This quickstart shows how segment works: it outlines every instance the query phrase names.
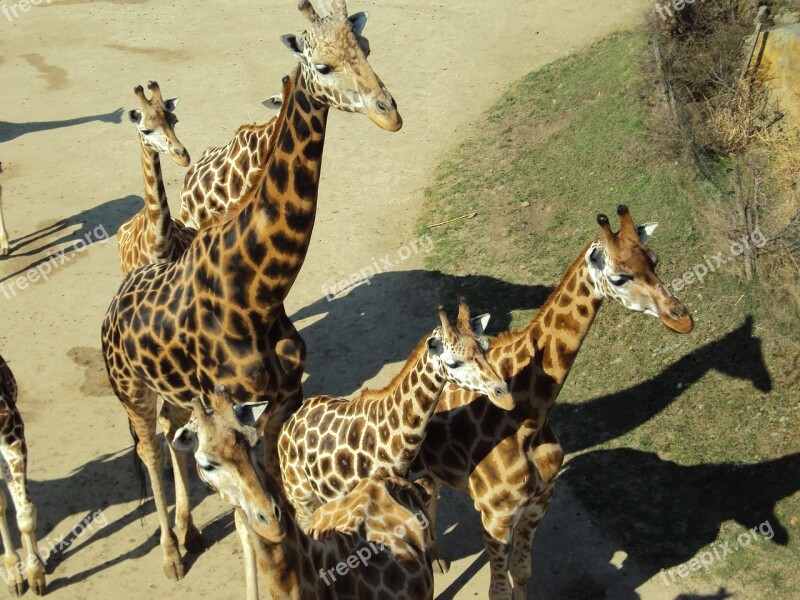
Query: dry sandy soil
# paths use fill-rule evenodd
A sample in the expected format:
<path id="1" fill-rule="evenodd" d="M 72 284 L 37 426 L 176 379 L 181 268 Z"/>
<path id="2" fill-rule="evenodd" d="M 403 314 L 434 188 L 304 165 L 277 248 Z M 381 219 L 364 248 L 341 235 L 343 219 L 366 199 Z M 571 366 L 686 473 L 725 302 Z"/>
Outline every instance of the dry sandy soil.
<path id="1" fill-rule="evenodd" d="M 240 124 L 269 118 L 259 101 L 279 91 L 280 78 L 295 65 L 277 37 L 304 27 L 293 1 L 190 2 L 55 0 L 24 12 L 11 0 L 0 0 L 12 18 L 0 13 L 0 159 L 7 170 L 0 180 L 13 254 L 0 263 L 1 348 L 18 378 L 30 452 L 31 491 L 39 507 L 39 535 L 45 545 L 58 540 L 99 509 L 108 525 L 95 524 L 48 563 L 49 593 L 55 598 L 190 598 L 239 599 L 243 597 L 240 556 L 229 510 L 194 480 L 195 517 L 211 547 L 204 554 L 189 557 L 186 579 L 176 584 L 163 578 L 153 502 L 140 506 L 131 463 L 131 442 L 124 413 L 109 389 L 99 351 L 100 320 L 120 281 L 116 240 L 98 241 L 103 230 L 111 234 L 141 206 L 142 186 L 136 135 L 121 110 L 134 107 L 133 86 L 155 78 L 168 96 L 180 96 L 178 135 L 195 158 L 205 147 L 225 143 Z M 385 383 L 419 338 L 436 323 L 434 308 L 442 299 L 436 286 L 422 271 L 419 252 L 350 294 L 328 302 L 320 290 L 388 254 L 394 257 L 415 239 L 414 222 L 432 166 L 464 134 L 507 85 L 525 73 L 638 20 L 646 4 L 638 0 L 546 0 L 430 2 L 351 0 L 350 11 L 370 11 L 366 32 L 372 44 L 371 63 L 397 100 L 406 125 L 395 135 L 380 130 L 363 117 L 336 113 L 330 117 L 315 236 L 304 267 L 287 303 L 309 346 L 307 393 L 351 394 L 365 382 Z M 561 487 L 534 546 L 534 585 L 540 598 L 591 597 L 656 597 L 666 591 L 658 583 L 633 590 L 642 581 L 633 560 L 621 554 L 599 524 L 587 522 L 565 485 Z M 443 503 L 440 530 L 444 552 L 453 562 L 451 573 L 436 580 L 438 598 L 486 597 L 488 568 L 480 537 L 479 521 L 467 497 L 450 491 Z M 63 250 L 67 258 L 48 277 L 23 288 L 12 283 L 32 266 Z M 184 171 L 168 160 L 164 166 L 168 191 L 175 210 Z"/>

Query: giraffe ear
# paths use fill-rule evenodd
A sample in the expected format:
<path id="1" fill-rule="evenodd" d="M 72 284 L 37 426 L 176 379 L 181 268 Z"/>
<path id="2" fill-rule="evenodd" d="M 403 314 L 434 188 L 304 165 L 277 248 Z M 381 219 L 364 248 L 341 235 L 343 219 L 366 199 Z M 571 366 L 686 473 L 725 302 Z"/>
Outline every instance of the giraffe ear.
<path id="1" fill-rule="evenodd" d="M 594 269 L 601 271 L 603 271 L 605 267 L 605 260 L 602 252 L 599 247 L 590 248 L 586 255 L 586 261 L 589 266 Z"/>
<path id="2" fill-rule="evenodd" d="M 233 410 L 240 424 L 244 426 L 254 426 L 269 406 L 269 401 L 263 402 L 242 403 L 235 405 Z"/>
<path id="3" fill-rule="evenodd" d="M 443 352 L 444 348 L 441 339 L 435 336 L 430 336 L 426 343 L 428 352 L 435 356 L 440 356 Z"/>
<path id="4" fill-rule="evenodd" d="M 189 452 L 193 452 L 197 441 L 197 430 L 195 418 L 191 418 L 188 424 L 176 431 L 172 444 L 173 448 L 180 451 Z"/>
<path id="5" fill-rule="evenodd" d="M 357 35 L 361 35 L 365 26 L 368 17 L 368 13 L 364 12 L 358 12 L 348 17 L 348 19 L 351 23 L 354 31 Z"/>
<path id="6" fill-rule="evenodd" d="M 177 107 L 179 102 L 179 98 L 173 98 L 165 101 L 165 107 L 169 112 L 173 112 L 175 111 Z"/>
<path id="7" fill-rule="evenodd" d="M 473 330 L 475 334 L 479 335 L 483 335 L 491 317 L 490 313 L 485 313 L 475 317 L 471 319 L 471 325 Z"/>
<path id="8" fill-rule="evenodd" d="M 658 226 L 657 222 L 653 223 L 648 223 L 638 226 L 637 227 L 637 232 L 642 243 L 647 244 L 650 237 Z"/>
<path id="9" fill-rule="evenodd" d="M 133 109 L 128 112 L 128 114 L 129 120 L 133 123 L 137 125 L 139 124 L 141 118 L 141 114 L 139 110 L 137 109 Z"/>
<path id="10" fill-rule="evenodd" d="M 262 101 L 262 105 L 270 109 L 275 110 L 279 110 L 282 105 L 283 101 L 282 95 L 279 94 Z"/>
<path id="11" fill-rule="evenodd" d="M 296 35 L 292 34 L 286 34 L 280 37 L 285 46 L 298 58 L 303 58 L 303 45 L 302 41 L 298 39 Z"/>

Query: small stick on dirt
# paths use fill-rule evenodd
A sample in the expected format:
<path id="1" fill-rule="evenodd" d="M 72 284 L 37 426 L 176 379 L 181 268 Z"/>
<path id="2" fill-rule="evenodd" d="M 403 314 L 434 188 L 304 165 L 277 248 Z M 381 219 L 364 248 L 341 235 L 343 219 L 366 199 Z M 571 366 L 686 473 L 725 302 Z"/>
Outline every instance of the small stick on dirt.
<path id="1" fill-rule="evenodd" d="M 467 213 L 463 215 L 446 220 L 438 223 L 430 224 L 426 227 L 430 228 L 434 228 L 462 219 L 470 219 L 476 216 L 478 212 L 470 212 L 472 213 Z"/>
<path id="2" fill-rule="evenodd" d="M 792 253 L 787 246 L 782 240 L 781 244 L 789 257 L 791 261 L 797 270 L 799 275 L 800 273 L 800 267 L 794 257 Z"/>

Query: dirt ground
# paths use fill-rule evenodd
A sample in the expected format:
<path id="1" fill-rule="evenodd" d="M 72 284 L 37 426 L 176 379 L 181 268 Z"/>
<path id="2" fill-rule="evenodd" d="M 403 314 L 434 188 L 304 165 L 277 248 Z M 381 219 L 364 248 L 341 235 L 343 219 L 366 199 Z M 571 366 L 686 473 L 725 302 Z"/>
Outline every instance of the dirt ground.
<path id="1" fill-rule="evenodd" d="M 279 91 L 280 78 L 296 64 L 277 37 L 304 27 L 294 1 L 167 3 L 144 0 L 44 0 L 32 8 L 0 0 L 0 159 L 6 169 L 0 180 L 13 255 L 0 262 L 1 350 L 17 375 L 29 446 L 31 490 L 39 509 L 39 535 L 45 547 L 81 534 L 47 562 L 49 593 L 55 598 L 189 598 L 242 599 L 242 569 L 230 511 L 195 480 L 195 518 L 211 548 L 203 554 L 187 557 L 188 575 L 176 584 L 163 577 L 153 502 L 139 506 L 126 418 L 108 385 L 99 352 L 101 318 L 120 281 L 116 239 L 102 240 L 141 207 L 142 183 L 135 132 L 122 110 L 134 107 L 133 86 L 157 79 L 167 96 L 180 96 L 178 135 L 195 159 L 207 147 L 225 143 L 240 124 L 268 119 L 262 100 Z M 432 167 L 510 83 L 529 71 L 640 19 L 646 3 L 638 0 L 546 0 L 431 2 L 351 0 L 350 11 L 369 10 L 370 62 L 395 97 L 406 125 L 395 135 L 380 130 L 363 117 L 334 112 L 329 121 L 316 229 L 307 261 L 286 303 L 309 346 L 307 393 L 351 394 L 365 382 L 386 382 L 420 336 L 436 325 L 435 307 L 441 300 L 436 283 L 421 271 L 424 244 L 416 243 L 415 220 Z M 670 596 L 660 583 L 634 590 L 641 580 L 633 560 L 621 555 L 599 525 L 586 521 L 566 486 L 561 487 L 534 544 L 534 586 L 542 598 L 639 597 Z M 454 562 L 450 573 L 436 579 L 437 598 L 486 597 L 488 570 L 477 516 L 466 496 L 449 491 L 442 505 L 440 534 L 445 555 Z M 322 290 L 388 254 L 399 263 L 354 292 L 328 302 Z M 185 171 L 165 160 L 165 180 L 174 211 Z M 15 284 L 32 266 L 50 264 L 47 280 Z M 63 250 L 66 254 L 52 263 L 48 257 Z"/>

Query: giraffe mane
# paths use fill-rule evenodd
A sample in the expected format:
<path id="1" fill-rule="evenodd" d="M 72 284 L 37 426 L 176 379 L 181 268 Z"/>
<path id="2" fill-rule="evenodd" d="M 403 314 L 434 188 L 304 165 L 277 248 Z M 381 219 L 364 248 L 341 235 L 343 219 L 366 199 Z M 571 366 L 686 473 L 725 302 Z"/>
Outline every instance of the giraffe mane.
<path id="1" fill-rule="evenodd" d="M 298 75 L 300 69 L 298 65 L 294 77 L 289 76 L 285 76 L 283 80 L 282 99 L 282 104 L 277 116 L 273 118 L 275 122 L 274 135 L 270 136 L 266 151 L 268 156 L 274 156 L 274 150 L 278 140 L 278 134 L 282 128 L 287 115 L 289 102 L 289 98 L 293 92 L 295 79 Z"/>
<path id="2" fill-rule="evenodd" d="M 408 358 L 402 368 L 387 385 L 379 389 L 363 388 L 357 397 L 361 399 L 378 399 L 383 398 L 396 389 L 410 372 L 419 359 L 427 350 L 427 340 L 430 336 L 426 334 L 417 345 Z"/>
<path id="3" fill-rule="evenodd" d="M 529 324 L 521 328 L 501 333 L 489 339 L 490 348 L 495 347 L 501 347 L 512 343 L 521 336 L 525 334 L 528 330 L 536 325 L 544 316 L 541 306 L 550 305 L 556 305 L 555 301 L 562 292 L 570 279 L 570 277 L 579 267 L 587 250 L 598 238 L 594 238 L 584 246 L 578 257 L 570 266 L 555 288 L 549 295 L 545 301 L 540 307 L 538 312 Z"/>
<path id="4" fill-rule="evenodd" d="M 265 175 L 275 156 L 274 151 L 278 141 L 279 134 L 286 119 L 289 104 L 288 100 L 294 89 L 294 82 L 300 73 L 300 67 L 298 66 L 293 77 L 289 76 L 285 76 L 282 82 L 283 87 L 282 92 L 282 104 L 279 112 L 275 118 L 275 135 L 270 136 L 265 154 L 270 157 L 266 165 L 257 167 L 260 172 L 261 180 L 251 187 L 235 208 L 237 210 L 226 217 L 226 221 L 228 221 L 245 207 L 254 202 L 260 191 L 261 186 L 266 183 L 266 179 Z M 243 129 L 239 128 L 237 135 Z"/>

